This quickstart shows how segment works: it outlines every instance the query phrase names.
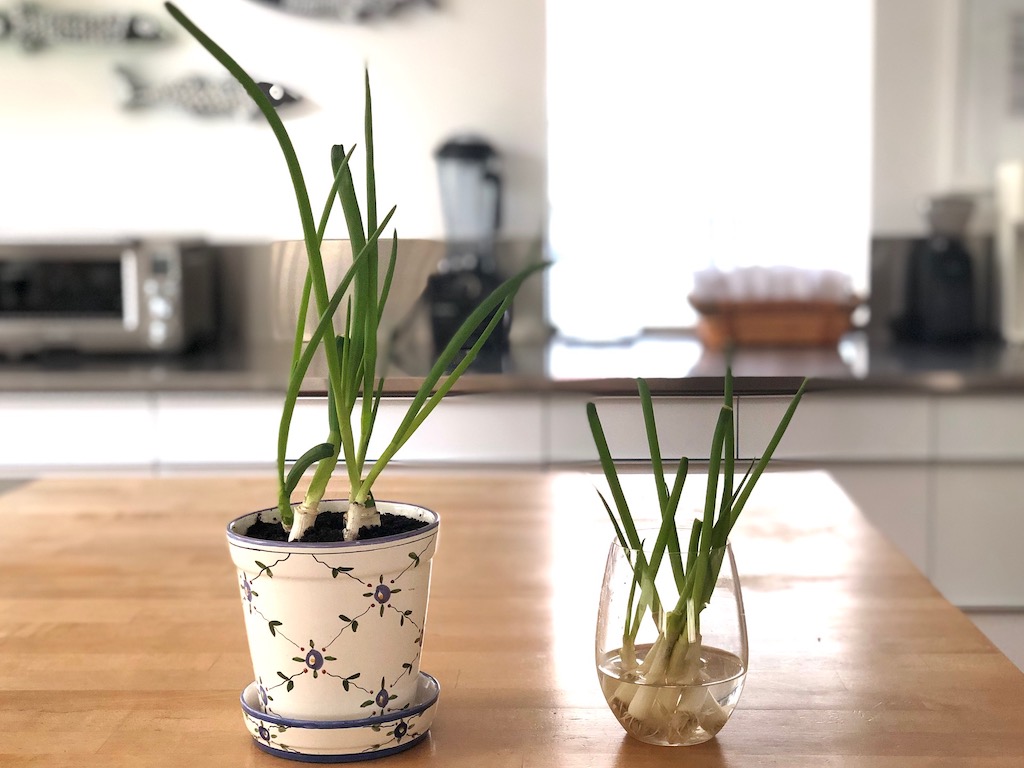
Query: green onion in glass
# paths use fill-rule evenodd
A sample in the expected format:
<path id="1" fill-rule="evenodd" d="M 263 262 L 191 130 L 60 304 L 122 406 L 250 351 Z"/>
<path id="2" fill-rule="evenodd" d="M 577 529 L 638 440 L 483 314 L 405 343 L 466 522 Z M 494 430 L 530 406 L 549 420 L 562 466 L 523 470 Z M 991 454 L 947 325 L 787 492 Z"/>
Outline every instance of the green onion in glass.
<path id="1" fill-rule="evenodd" d="M 660 449 L 652 397 L 645 379 L 636 380 L 645 425 L 660 521 L 655 540 L 645 549 L 621 485 L 617 470 L 594 402 L 586 404 L 588 420 L 611 499 L 598 492 L 620 546 L 633 551 L 633 586 L 623 633 L 620 657 L 623 668 L 642 671 L 645 686 L 621 685 L 616 693 L 632 718 L 643 721 L 653 716 L 658 695 L 674 696 L 673 686 L 693 685 L 699 680 L 701 640 L 700 619 L 718 578 L 727 540 L 755 485 L 767 467 L 793 417 L 806 387 L 806 379 L 799 387 L 762 456 L 750 466 L 738 483 L 735 476 L 736 469 L 732 372 L 726 371 L 723 401 L 712 438 L 702 514 L 693 521 L 688 542 L 678 542 L 676 518 L 689 465 L 687 457 L 679 459 L 669 485 Z M 654 621 L 658 636 L 642 661 L 638 659 L 635 643 L 640 626 L 643 621 Z M 654 584 L 661 568 L 671 568 L 675 594 L 658 594 Z M 674 709 L 674 702 L 660 709 L 665 712 Z"/>

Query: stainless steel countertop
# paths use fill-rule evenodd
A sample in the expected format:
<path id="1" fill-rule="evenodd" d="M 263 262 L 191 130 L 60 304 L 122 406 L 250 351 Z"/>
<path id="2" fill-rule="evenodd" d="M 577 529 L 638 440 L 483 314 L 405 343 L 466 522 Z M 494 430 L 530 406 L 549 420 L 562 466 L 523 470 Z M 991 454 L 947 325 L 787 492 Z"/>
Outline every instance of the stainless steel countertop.
<path id="1" fill-rule="evenodd" d="M 871 344 L 864 333 L 856 332 L 845 337 L 836 349 L 740 349 L 732 360 L 737 394 L 784 394 L 793 392 L 805 376 L 810 378 L 809 390 L 857 393 L 882 392 L 953 394 L 964 392 L 1024 392 L 1024 347 L 991 342 L 948 347 Z M 511 355 L 500 362 L 501 372 L 469 372 L 462 379 L 454 392 L 531 393 L 566 392 L 612 395 L 635 395 L 635 377 L 645 377 L 656 394 L 713 395 L 720 393 L 726 358 L 722 353 L 706 351 L 693 336 L 653 335 L 615 344 L 579 344 L 555 338 L 544 344 L 513 344 Z M 176 358 L 66 358 L 38 361 L 0 362 L 0 392 L 43 392 L 164 391 L 276 393 L 284 391 L 289 361 L 280 351 L 232 348 L 208 350 Z M 414 392 L 426 371 L 397 369 L 389 376 L 386 393 L 397 397 Z M 302 390 L 313 396 L 324 392 L 323 372 L 312 371 Z"/>

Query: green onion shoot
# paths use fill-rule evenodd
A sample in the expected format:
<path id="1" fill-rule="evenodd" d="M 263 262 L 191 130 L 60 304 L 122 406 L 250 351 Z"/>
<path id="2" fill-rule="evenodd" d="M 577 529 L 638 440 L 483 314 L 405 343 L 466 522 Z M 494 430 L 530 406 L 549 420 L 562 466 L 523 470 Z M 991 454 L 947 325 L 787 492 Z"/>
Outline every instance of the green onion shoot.
<path id="1" fill-rule="evenodd" d="M 169 13 L 243 86 L 272 129 L 288 168 L 300 217 L 308 265 L 278 437 L 277 458 L 279 516 L 294 542 L 313 524 L 328 483 L 341 463 L 349 485 L 345 539 L 357 539 L 360 528 L 381 524 L 372 494 L 373 483 L 391 460 L 467 370 L 502 319 L 525 279 L 548 265 L 538 259 L 493 290 L 467 318 L 441 353 L 412 399 L 407 412 L 379 457 L 371 463 L 366 454 L 386 381 L 378 372 L 378 328 L 398 261 L 399 243 L 396 231 L 391 233 L 388 266 L 381 275 L 378 254 L 381 240 L 396 210 L 392 208 L 378 221 L 375 181 L 370 80 L 366 72 L 364 109 L 365 215 L 356 191 L 350 166 L 354 150 L 334 145 L 330 155 L 334 179 L 319 219 L 315 218 L 300 164 L 287 130 L 268 98 L 241 66 L 172 3 L 164 3 Z M 324 355 L 327 368 L 328 429 L 326 439 L 303 453 L 286 474 L 286 449 L 291 423 L 303 379 L 316 355 Z M 321 251 L 327 223 L 339 202 L 354 259 L 338 286 L 327 285 Z M 293 510 L 291 497 L 307 471 L 314 470 L 302 500 Z M 308 312 L 315 311 L 316 326 L 308 341 L 303 340 Z M 463 349 L 472 337 L 473 346 Z"/>

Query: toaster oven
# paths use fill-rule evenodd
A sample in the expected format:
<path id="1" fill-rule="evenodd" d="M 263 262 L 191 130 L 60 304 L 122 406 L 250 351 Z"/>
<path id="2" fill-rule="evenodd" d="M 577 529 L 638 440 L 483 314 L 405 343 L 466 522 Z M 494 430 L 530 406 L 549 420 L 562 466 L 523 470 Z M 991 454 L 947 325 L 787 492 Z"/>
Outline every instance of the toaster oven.
<path id="1" fill-rule="evenodd" d="M 33 243 L 0 245 L 0 354 L 13 358 L 49 352 L 74 352 L 104 354 L 177 353 L 213 335 L 216 330 L 216 255 L 205 244 L 168 241 L 55 244 Z"/>

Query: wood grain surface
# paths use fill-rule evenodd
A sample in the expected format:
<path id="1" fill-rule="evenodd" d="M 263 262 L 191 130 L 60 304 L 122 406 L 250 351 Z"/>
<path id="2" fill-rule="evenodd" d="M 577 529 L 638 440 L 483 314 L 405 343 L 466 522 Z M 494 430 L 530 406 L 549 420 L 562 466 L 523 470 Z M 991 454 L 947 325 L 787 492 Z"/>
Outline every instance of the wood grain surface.
<path id="1" fill-rule="evenodd" d="M 627 738 L 603 703 L 594 668 L 592 628 L 610 529 L 589 477 L 578 473 L 492 472 L 392 472 L 375 488 L 378 498 L 417 502 L 440 513 L 442 520 L 422 666 L 442 684 L 437 718 L 426 742 L 387 760 L 389 765 L 490 766 L 739 766 L 899 768 L 965 766 L 1024 767 L 1024 676 L 867 523 L 825 473 L 766 474 L 736 529 L 733 544 L 744 587 L 750 638 L 750 672 L 740 705 L 724 730 L 708 744 L 682 748 L 652 747 Z M 273 504 L 271 477 L 49 478 L 15 488 L 0 500 L 0 765 L 93 768 L 283 766 L 283 761 L 257 751 L 243 725 L 237 695 L 252 678 L 236 581 L 224 539 L 224 527 L 232 517 Z M 649 477 L 630 475 L 630 494 L 653 494 Z"/>

